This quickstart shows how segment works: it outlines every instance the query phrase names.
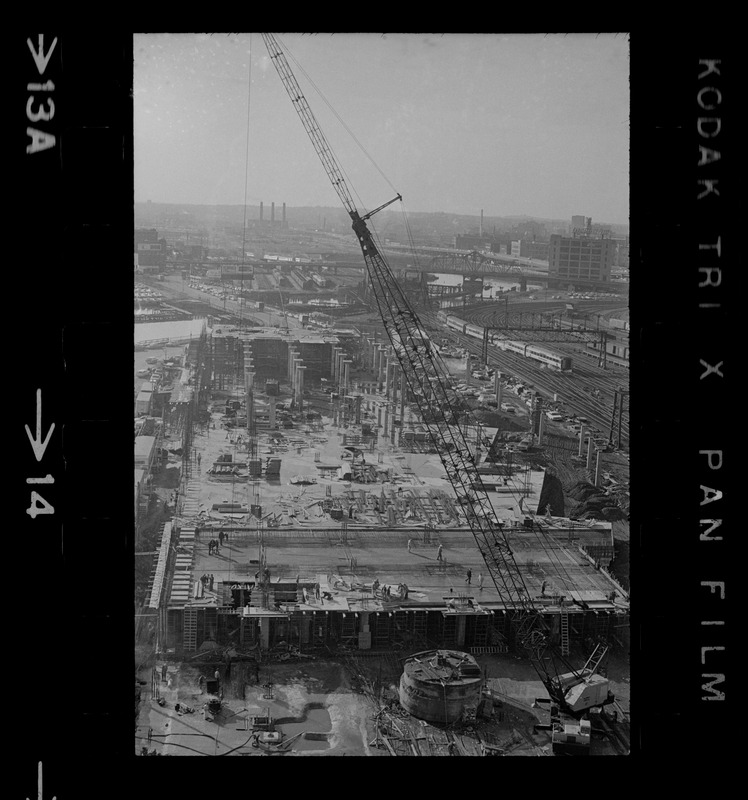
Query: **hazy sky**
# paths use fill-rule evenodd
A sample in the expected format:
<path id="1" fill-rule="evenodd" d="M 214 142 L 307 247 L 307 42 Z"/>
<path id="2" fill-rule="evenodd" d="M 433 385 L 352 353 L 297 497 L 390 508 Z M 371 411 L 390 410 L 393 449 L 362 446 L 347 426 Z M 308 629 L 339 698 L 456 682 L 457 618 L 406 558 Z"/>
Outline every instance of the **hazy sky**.
<path id="1" fill-rule="evenodd" d="M 359 208 L 371 210 L 401 192 L 406 209 L 492 216 L 526 215 L 564 219 L 580 213 L 600 222 L 628 224 L 629 116 L 629 71 L 628 38 L 625 34 L 439 34 L 356 34 L 278 35 L 287 50 L 291 67 L 340 164 Z M 141 34 L 134 37 L 134 102 L 135 200 L 200 204 L 240 204 L 247 203 L 336 206 L 340 203 L 275 70 L 259 34 Z M 327 103 L 353 133 L 369 157 L 337 120 Z"/>

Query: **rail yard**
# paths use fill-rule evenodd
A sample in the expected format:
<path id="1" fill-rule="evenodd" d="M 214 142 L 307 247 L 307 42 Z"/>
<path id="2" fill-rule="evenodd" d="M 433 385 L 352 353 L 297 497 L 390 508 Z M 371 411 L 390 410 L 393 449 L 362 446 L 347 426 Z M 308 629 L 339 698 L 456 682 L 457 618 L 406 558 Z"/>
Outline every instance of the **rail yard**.
<path id="1" fill-rule="evenodd" d="M 553 344 L 555 350 L 571 355 L 573 366 L 563 373 L 527 358 L 494 346 L 485 350 L 481 343 L 485 327 L 492 331 L 501 330 L 506 323 L 506 315 L 503 304 L 485 304 L 460 309 L 460 315 L 442 317 L 448 319 L 469 320 L 473 333 L 461 333 L 454 327 L 447 327 L 446 337 L 479 359 L 487 354 L 487 363 L 511 374 L 533 387 L 547 400 L 562 404 L 576 415 L 585 417 L 594 423 L 600 435 L 607 434 L 612 439 L 611 431 L 618 431 L 618 421 L 614 418 L 615 394 L 628 384 L 627 370 L 616 365 L 610 365 L 604 368 L 595 364 L 583 352 L 587 340 L 599 330 L 599 323 L 578 333 L 578 345 L 569 344 L 569 335 L 560 341 L 555 341 L 554 332 L 542 329 L 537 333 L 532 330 L 533 321 L 547 315 L 552 319 L 562 313 L 564 305 L 544 303 L 513 305 L 514 319 L 518 319 L 520 306 L 527 321 L 527 330 L 507 333 L 506 337 L 535 341 L 539 338 L 546 344 Z M 586 319 L 616 312 L 627 313 L 627 307 L 620 302 L 584 305 Z M 628 440 L 628 415 L 624 408 L 621 423 L 622 441 Z M 431 324 L 436 325 L 439 321 L 431 314 Z"/>

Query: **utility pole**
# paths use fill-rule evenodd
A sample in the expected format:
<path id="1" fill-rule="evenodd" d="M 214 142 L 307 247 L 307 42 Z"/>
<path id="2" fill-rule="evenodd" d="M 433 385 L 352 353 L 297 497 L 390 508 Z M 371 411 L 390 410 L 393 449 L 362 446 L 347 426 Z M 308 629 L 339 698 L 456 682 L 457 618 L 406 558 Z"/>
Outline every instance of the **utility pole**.
<path id="1" fill-rule="evenodd" d="M 614 429 L 616 429 L 616 418 L 617 420 L 617 431 L 616 446 L 619 450 L 621 446 L 621 436 L 624 401 L 625 396 L 630 392 L 622 387 L 614 391 L 614 399 L 609 436 L 609 444 L 613 444 Z"/>

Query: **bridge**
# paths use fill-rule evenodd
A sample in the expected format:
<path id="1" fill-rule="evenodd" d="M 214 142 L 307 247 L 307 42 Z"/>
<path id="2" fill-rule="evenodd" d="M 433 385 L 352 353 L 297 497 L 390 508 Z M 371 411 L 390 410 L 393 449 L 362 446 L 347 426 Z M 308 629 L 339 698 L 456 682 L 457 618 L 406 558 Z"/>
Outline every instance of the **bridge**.
<path id="1" fill-rule="evenodd" d="M 628 292 L 627 283 L 595 280 L 561 278 L 549 275 L 546 261 L 542 262 L 546 267 L 535 267 L 508 256 L 488 256 L 477 251 L 464 252 L 460 251 L 452 251 L 433 256 L 421 264 L 413 265 L 411 257 L 405 267 L 399 266 L 404 257 L 386 255 L 393 268 L 405 279 L 412 273 L 418 274 L 422 272 L 448 274 L 460 274 L 466 277 L 478 278 L 493 277 L 499 279 L 514 280 L 525 284 L 529 282 L 551 288 L 555 287 L 564 289 L 571 285 L 576 289 L 591 290 L 601 289 Z"/>

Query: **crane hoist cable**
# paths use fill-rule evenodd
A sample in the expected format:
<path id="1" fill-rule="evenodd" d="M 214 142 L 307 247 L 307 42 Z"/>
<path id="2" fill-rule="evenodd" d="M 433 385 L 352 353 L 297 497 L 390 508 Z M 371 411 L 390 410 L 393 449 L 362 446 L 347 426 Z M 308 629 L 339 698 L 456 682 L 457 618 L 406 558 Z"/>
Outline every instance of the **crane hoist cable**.
<path id="1" fill-rule="evenodd" d="M 384 180 L 393 191 L 397 191 L 386 175 L 343 119 L 338 113 L 303 67 L 295 58 L 285 43 L 278 37 L 276 37 L 282 47 L 284 52 L 304 76 L 312 87 L 356 144 L 365 156 L 379 173 Z"/>

